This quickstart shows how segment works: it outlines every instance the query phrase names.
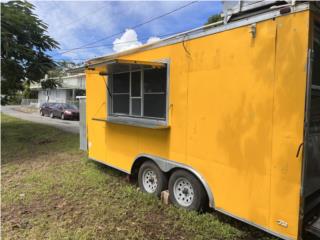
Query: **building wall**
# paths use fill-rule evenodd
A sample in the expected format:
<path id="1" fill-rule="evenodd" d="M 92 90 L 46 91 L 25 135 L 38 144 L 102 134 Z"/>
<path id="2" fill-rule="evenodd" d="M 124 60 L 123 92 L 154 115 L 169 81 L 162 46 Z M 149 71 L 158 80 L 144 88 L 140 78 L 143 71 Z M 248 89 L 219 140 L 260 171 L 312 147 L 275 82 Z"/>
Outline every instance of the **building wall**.
<path id="1" fill-rule="evenodd" d="M 309 12 L 305 11 L 257 23 L 257 35 L 254 39 L 250 33 L 250 25 L 212 35 L 176 44 L 129 55 L 125 59 L 149 61 L 163 59 L 170 59 L 169 100 L 169 116 L 170 128 L 162 130 L 147 129 L 92 120 L 94 118 L 107 118 L 107 98 L 104 77 L 99 75 L 99 71 L 106 70 L 101 67 L 93 71 L 87 71 L 87 114 L 89 157 L 130 172 L 132 164 L 138 154 L 146 153 L 190 165 L 206 179 L 213 193 L 216 208 L 281 235 L 296 239 L 298 234 L 301 169 L 301 154 L 297 159 L 296 152 L 303 139 L 304 111 L 308 38 Z M 278 224 L 280 220 L 289 224 L 285 227 Z"/>
<path id="2" fill-rule="evenodd" d="M 43 103 L 48 101 L 53 102 L 57 102 L 64 103 L 71 100 L 72 101 L 76 101 L 75 97 L 77 97 L 72 93 L 76 94 L 77 90 L 85 91 L 86 87 L 86 83 L 85 74 L 76 74 L 78 75 L 65 76 L 58 79 L 62 80 L 62 85 L 60 90 L 59 86 L 57 89 L 45 90 L 41 89 L 41 83 L 32 83 L 30 87 L 33 91 L 37 91 L 38 93 L 38 104 L 39 106 Z"/>
<path id="3" fill-rule="evenodd" d="M 85 90 L 86 87 L 85 74 L 76 74 L 78 75 L 73 75 L 60 77 L 52 78 L 61 81 L 61 88 L 66 89 L 80 89 Z M 41 89 L 41 83 L 32 83 L 30 87 L 32 89 Z M 43 80 L 45 80 L 44 78 Z"/>
<path id="4" fill-rule="evenodd" d="M 39 90 L 38 95 L 38 100 L 40 104 L 44 102 L 54 102 L 65 103 L 67 100 L 70 93 L 67 93 L 71 91 L 72 90 L 62 89 L 53 89 L 49 90 Z"/>

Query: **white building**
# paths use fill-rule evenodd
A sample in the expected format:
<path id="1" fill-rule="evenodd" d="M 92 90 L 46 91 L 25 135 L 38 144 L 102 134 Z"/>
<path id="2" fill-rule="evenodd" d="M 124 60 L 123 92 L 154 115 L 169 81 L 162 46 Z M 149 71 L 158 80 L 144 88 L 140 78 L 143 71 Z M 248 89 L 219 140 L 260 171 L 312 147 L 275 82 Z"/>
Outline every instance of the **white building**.
<path id="1" fill-rule="evenodd" d="M 54 89 L 44 89 L 41 87 L 41 83 L 35 83 L 31 84 L 30 89 L 38 92 L 38 106 L 45 102 L 59 102 L 57 103 L 76 102 L 76 96 L 80 96 L 85 95 L 86 84 L 85 81 L 85 74 L 83 73 L 73 75 L 69 75 L 62 77 L 52 78 L 61 81 L 61 86 Z"/>

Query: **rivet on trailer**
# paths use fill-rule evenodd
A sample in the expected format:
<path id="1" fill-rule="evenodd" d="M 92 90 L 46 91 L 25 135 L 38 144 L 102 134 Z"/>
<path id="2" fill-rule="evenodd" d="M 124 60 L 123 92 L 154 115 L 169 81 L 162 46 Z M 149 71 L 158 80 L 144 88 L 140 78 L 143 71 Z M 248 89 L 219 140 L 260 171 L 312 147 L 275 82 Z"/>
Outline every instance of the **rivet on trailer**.
<path id="1" fill-rule="evenodd" d="M 306 235 L 319 236 L 320 168 L 320 12 L 318 2 L 290 1 L 240 1 L 236 3 L 225 2 L 224 21 L 195 29 L 134 49 L 86 61 L 87 96 L 86 101 L 86 130 L 82 131 L 88 147 L 89 158 L 123 171 L 138 179 L 139 186 L 145 192 L 159 196 L 160 192 L 169 188 L 170 199 L 176 206 L 192 210 L 200 210 L 208 205 L 216 210 L 238 219 L 284 239 L 306 239 Z"/>

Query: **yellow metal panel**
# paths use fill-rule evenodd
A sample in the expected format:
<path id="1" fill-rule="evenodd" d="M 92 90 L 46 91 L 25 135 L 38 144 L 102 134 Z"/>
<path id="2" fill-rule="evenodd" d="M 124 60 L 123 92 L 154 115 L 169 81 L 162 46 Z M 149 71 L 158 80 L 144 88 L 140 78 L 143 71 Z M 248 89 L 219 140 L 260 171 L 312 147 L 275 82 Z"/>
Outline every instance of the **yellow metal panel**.
<path id="1" fill-rule="evenodd" d="M 271 228 L 282 233 L 293 237 L 297 236 L 298 228 L 300 186 L 301 182 L 301 176 L 302 154 L 296 159 L 296 154 L 299 146 L 303 141 L 303 135 L 305 100 L 305 95 L 307 71 L 307 57 L 308 47 L 309 15 L 308 11 L 303 13 L 294 14 L 276 19 L 277 26 L 276 75 L 274 99 L 273 126 L 273 137 L 271 181 L 270 224 Z M 288 228 L 280 226 L 276 221 L 282 220 L 288 223 Z"/>
<path id="2" fill-rule="evenodd" d="M 126 171 L 130 171 L 132 163 L 136 156 L 138 151 L 139 139 L 139 133 L 138 129 L 134 127 L 124 126 L 116 124 L 106 124 L 105 122 L 106 128 L 106 132 L 108 144 L 104 147 L 103 151 L 107 151 L 108 157 L 108 163 Z"/>
<path id="3" fill-rule="evenodd" d="M 257 34 L 255 39 L 250 32 L 250 25 L 185 42 L 124 56 L 124 60 L 157 61 L 166 59 L 170 61 L 169 96 L 169 116 L 170 128 L 158 130 L 127 126 L 92 120 L 92 117 L 106 119 L 106 89 L 103 77 L 98 75 L 99 71 L 105 71 L 106 67 L 101 67 L 95 71 L 87 71 L 87 110 L 89 157 L 99 160 L 129 172 L 136 155 L 143 153 L 154 155 L 189 165 L 199 172 L 207 181 L 213 192 L 216 207 L 267 229 L 293 238 L 297 238 L 301 160 L 295 158 L 297 147 L 302 142 L 304 101 L 306 74 L 305 70 L 308 36 L 308 11 L 281 17 L 275 20 L 271 19 L 257 24 Z M 289 223 L 287 228 L 281 227 L 275 222 L 280 219 Z"/>
<path id="4" fill-rule="evenodd" d="M 249 32 L 249 27 L 245 27 L 208 37 L 208 42 L 200 41 L 187 44 L 190 49 L 210 49 L 210 51 L 201 51 L 192 58 L 192 71 L 189 78 L 188 121 L 188 163 L 200 171 L 208 180 L 214 194 L 216 207 L 221 208 L 238 216 L 264 226 L 268 226 L 269 192 L 269 179 L 271 155 L 272 109 L 272 101 L 273 95 L 276 29 L 273 20 L 257 24 L 257 36 L 254 40 Z"/>
<path id="5" fill-rule="evenodd" d="M 88 152 L 90 157 L 96 159 L 101 160 L 105 160 L 107 157 L 105 149 L 107 145 L 106 138 L 108 137 L 105 133 L 105 124 L 106 123 L 92 120 L 92 119 L 97 117 L 106 118 L 106 92 L 105 77 L 99 75 L 99 70 L 95 71 L 87 70 L 86 73 L 86 97 L 87 95 L 86 104 L 87 121 L 88 141 Z"/>

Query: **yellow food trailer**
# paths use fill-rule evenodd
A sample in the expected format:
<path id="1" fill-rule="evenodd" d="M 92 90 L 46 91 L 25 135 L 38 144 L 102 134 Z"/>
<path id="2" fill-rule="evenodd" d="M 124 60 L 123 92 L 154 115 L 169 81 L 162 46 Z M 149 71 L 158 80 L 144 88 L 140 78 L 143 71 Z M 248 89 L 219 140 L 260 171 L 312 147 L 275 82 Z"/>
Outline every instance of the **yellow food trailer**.
<path id="1" fill-rule="evenodd" d="M 207 205 L 214 209 L 257 227 L 284 239 L 301 239 L 304 230 L 317 231 L 316 209 L 320 202 L 320 12 L 318 3 L 302 2 L 257 1 L 251 4 L 240 2 L 240 6 L 230 6 L 224 13 L 223 21 L 178 34 L 141 47 L 86 61 L 86 117 L 88 152 L 89 158 L 130 174 L 137 178 L 140 188 L 145 192 L 159 196 L 162 191 L 168 189 L 171 202 L 180 207 L 192 210 L 201 210 Z"/>

